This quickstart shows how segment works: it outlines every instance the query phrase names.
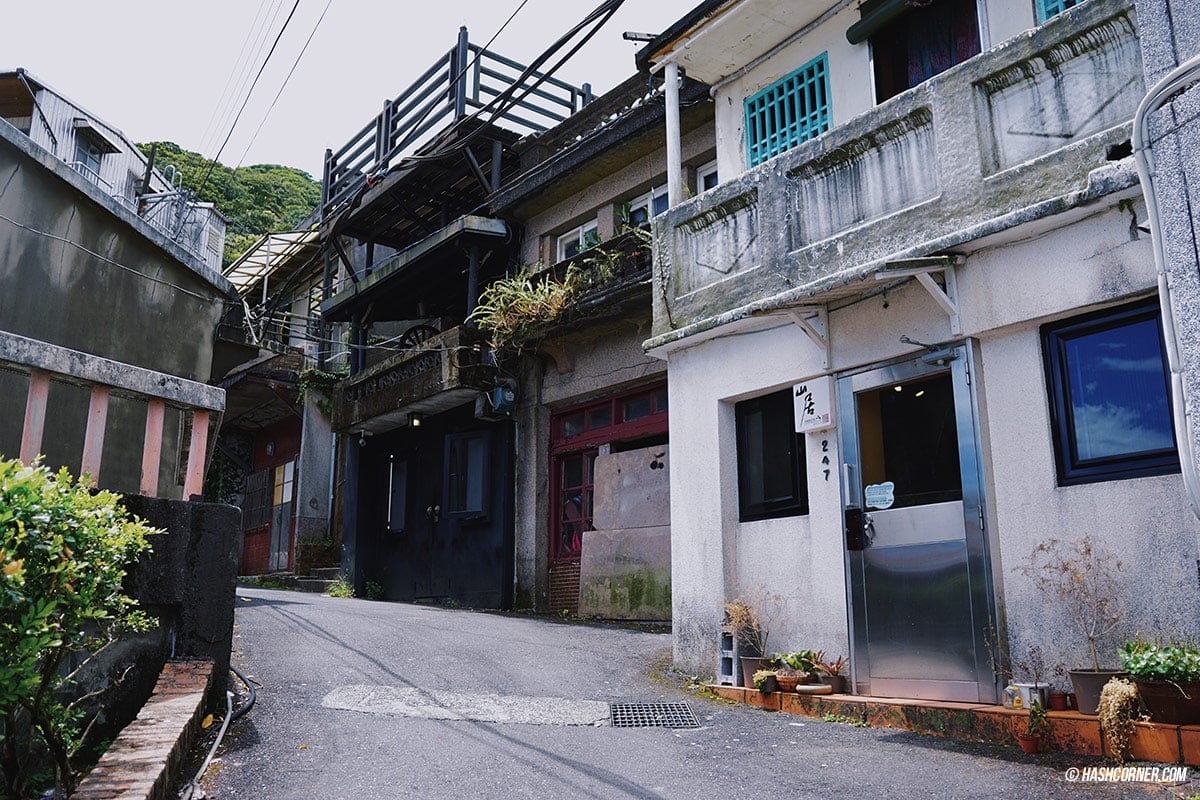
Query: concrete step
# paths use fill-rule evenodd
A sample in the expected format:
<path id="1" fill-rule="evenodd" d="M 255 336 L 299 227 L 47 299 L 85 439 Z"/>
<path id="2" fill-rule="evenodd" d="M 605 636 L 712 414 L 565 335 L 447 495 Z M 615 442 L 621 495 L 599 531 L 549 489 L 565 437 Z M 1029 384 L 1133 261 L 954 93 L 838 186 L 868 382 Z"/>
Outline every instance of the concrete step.
<path id="1" fill-rule="evenodd" d="M 314 578 L 296 578 L 294 587 L 299 591 L 317 593 L 324 593 L 337 581 Z"/>
<path id="2" fill-rule="evenodd" d="M 308 577 L 316 579 L 337 581 L 341 576 L 341 567 L 327 567 L 325 568 L 317 568 L 310 570 Z"/>

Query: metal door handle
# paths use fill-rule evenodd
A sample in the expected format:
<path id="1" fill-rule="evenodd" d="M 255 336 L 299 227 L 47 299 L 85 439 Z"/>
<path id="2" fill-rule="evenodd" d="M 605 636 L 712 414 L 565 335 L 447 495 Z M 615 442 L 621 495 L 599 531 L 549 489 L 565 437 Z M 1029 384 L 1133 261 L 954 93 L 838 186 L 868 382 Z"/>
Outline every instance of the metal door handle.
<path id="1" fill-rule="evenodd" d="M 863 528 L 863 545 L 864 549 L 870 547 L 876 534 L 873 524 L 873 518 L 871 514 L 864 512 L 862 516 Z"/>
<path id="2" fill-rule="evenodd" d="M 440 505 L 429 505 L 425 512 L 426 517 L 436 523 L 440 518 Z"/>

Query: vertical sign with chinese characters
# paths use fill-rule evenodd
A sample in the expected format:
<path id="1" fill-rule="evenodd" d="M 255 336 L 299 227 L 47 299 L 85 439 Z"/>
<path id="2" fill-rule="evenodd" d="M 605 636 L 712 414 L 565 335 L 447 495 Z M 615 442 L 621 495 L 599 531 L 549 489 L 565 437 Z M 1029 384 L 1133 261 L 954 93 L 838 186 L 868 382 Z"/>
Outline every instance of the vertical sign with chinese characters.
<path id="1" fill-rule="evenodd" d="M 831 375 L 808 380 L 793 387 L 796 432 L 800 433 L 821 431 L 833 428 L 835 423 L 832 401 L 833 395 L 833 380 Z"/>

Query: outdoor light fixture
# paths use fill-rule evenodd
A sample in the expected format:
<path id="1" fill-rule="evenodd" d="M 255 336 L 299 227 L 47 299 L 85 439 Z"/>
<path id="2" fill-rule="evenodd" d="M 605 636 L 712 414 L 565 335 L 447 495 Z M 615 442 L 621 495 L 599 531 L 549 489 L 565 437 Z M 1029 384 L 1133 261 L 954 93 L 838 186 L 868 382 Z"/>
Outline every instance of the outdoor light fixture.
<path id="1" fill-rule="evenodd" d="M 410 427 L 420 427 L 423 421 L 423 414 L 420 412 L 409 412 L 408 416 L 408 420 Z"/>
<path id="2" fill-rule="evenodd" d="M 923 389 L 918 391 L 917 391 L 914 396 L 919 398 L 925 394 L 925 390 Z"/>
<path id="3" fill-rule="evenodd" d="M 895 392 L 902 392 L 903 388 L 902 385 L 897 385 L 893 387 Z"/>
<path id="4" fill-rule="evenodd" d="M 360 431 L 360 435 L 359 442 L 360 447 L 365 447 L 365 431 Z"/>

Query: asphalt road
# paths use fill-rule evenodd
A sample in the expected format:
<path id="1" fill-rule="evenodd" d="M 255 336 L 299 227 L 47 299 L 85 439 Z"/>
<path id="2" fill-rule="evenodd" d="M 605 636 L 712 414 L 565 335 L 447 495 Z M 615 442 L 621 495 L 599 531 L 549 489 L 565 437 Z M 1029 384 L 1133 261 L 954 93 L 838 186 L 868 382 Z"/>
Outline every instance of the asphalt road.
<path id="1" fill-rule="evenodd" d="M 966 744 L 899 731 L 860 728 L 733 705 L 688 693 L 679 682 L 654 675 L 669 653 L 670 635 L 470 611 L 317 596 L 283 591 L 239 589 L 234 661 L 260 685 L 256 707 L 234 725 L 204 784 L 209 798 L 271 800 L 371 800 L 382 798 L 679 798 L 690 800 L 746 798 L 1095 798 L 1187 796 L 1140 784 L 1078 784 L 1065 781 L 1066 768 L 1101 763 L 1077 757 L 1022 755 L 1017 748 Z M 673 702 L 688 701 L 702 726 L 698 729 L 620 728 L 596 724 L 608 702 Z"/>

